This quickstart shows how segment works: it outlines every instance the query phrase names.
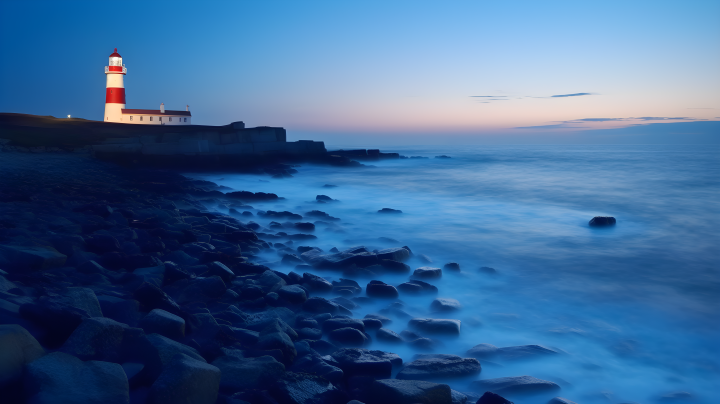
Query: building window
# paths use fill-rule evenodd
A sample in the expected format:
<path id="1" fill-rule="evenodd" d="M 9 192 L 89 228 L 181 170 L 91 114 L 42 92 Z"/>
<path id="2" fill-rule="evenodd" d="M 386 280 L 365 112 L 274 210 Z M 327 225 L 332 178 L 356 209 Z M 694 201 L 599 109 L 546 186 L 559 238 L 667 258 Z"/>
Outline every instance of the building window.
<path id="1" fill-rule="evenodd" d="M 159 117 L 159 121 L 162 122 L 162 117 Z"/>
<path id="2" fill-rule="evenodd" d="M 187 122 L 187 118 L 184 118 L 184 122 Z"/>
<path id="3" fill-rule="evenodd" d="M 143 121 L 143 116 L 140 116 L 140 121 Z"/>
<path id="4" fill-rule="evenodd" d="M 130 116 L 129 119 L 131 121 L 133 121 L 133 116 Z"/>
<path id="5" fill-rule="evenodd" d="M 171 122 L 172 121 L 172 117 L 169 117 L 169 121 Z"/>
<path id="6" fill-rule="evenodd" d="M 149 120 L 152 121 L 153 119 L 152 115 L 150 118 L 149 116 Z"/>

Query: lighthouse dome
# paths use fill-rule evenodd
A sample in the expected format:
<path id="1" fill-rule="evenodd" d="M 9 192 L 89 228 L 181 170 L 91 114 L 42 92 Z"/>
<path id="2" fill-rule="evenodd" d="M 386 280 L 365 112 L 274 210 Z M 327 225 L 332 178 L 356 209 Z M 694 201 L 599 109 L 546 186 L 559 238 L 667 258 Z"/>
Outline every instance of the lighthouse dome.
<path id="1" fill-rule="evenodd" d="M 115 48 L 113 53 L 110 55 L 109 60 L 109 66 L 118 66 L 122 67 L 123 66 L 122 62 L 122 58 L 120 54 L 117 53 L 117 48 Z"/>
<path id="2" fill-rule="evenodd" d="M 117 53 L 117 48 L 114 48 L 114 52 L 109 56 L 112 57 L 116 57 L 121 58 L 121 55 Z"/>

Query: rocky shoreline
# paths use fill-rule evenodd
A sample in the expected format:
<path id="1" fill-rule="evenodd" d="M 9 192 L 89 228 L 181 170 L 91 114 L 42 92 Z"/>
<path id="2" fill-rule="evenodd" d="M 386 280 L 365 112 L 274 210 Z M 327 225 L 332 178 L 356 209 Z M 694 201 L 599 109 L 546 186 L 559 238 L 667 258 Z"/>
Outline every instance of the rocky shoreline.
<path id="1" fill-rule="evenodd" d="M 409 245 L 373 251 L 362 246 L 325 252 L 313 246 L 315 226 L 331 225 L 336 219 L 320 210 L 295 212 L 252 209 L 252 203 L 283 198 L 275 194 L 230 190 L 207 181 L 189 179 L 173 171 L 125 168 L 93 159 L 86 153 L 20 153 L 9 149 L 0 155 L 0 359 L 0 395 L 5 402 L 204 403 L 238 404 L 249 403 L 343 404 L 348 403 L 509 403 L 503 396 L 560 391 L 557 383 L 528 376 L 475 380 L 464 392 L 453 390 L 441 381 L 456 378 L 480 379 L 481 361 L 558 354 L 555 350 L 535 345 L 499 348 L 483 343 L 469 350 L 466 357 L 438 353 L 436 336 L 453 337 L 462 333 L 462 321 L 441 317 L 461 306 L 455 299 L 435 299 L 438 289 L 432 282 L 445 272 L 460 271 L 457 264 L 412 269 L 405 263 L 413 253 Z M 405 312 L 400 297 L 425 294 L 437 318 L 416 318 Z M 407 364 L 397 354 L 373 349 L 373 341 L 405 345 L 419 351 Z M 387 301 L 387 309 L 357 319 L 352 312 L 370 301 Z M 258 259 L 260 253 L 277 253 L 279 263 L 297 268 L 287 274 Z M 292 176 L 294 167 L 278 164 L 256 170 L 272 176 Z M 408 273 L 408 281 L 395 286 L 381 281 L 385 273 Z M 383 327 L 390 321 L 407 322 L 407 329 L 399 334 Z M 224 206 L 228 213 L 206 209 L 208 203 Z M 274 220 L 265 227 L 251 220 L 257 217 Z M 343 274 L 339 280 L 329 281 L 321 273 Z M 551 403 L 573 403 L 557 396 Z"/>

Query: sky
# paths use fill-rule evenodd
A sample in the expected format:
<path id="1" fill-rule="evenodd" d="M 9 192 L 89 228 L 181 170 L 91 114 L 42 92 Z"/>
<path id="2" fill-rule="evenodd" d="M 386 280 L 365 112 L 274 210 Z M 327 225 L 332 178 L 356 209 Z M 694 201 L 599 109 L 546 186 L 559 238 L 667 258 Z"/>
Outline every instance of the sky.
<path id="1" fill-rule="evenodd" d="M 249 126 L 282 126 L 288 130 L 288 139 L 306 138 L 352 142 L 360 137 L 380 142 L 471 143 L 569 143 L 589 141 L 582 133 L 615 130 L 615 141 L 633 141 L 633 134 L 674 127 L 672 143 L 698 141 L 683 134 L 692 133 L 717 144 L 720 129 L 720 1 L 442 1 L 253 1 L 161 2 L 22 1 L 2 0 L 0 4 L 0 111 L 101 120 L 104 108 L 105 65 L 116 47 L 128 70 L 125 80 L 128 108 L 157 109 L 162 101 L 168 109 L 182 110 L 189 104 L 194 124 L 221 125 L 242 120 Z M 643 134 L 648 141 L 667 141 L 667 137 Z"/>

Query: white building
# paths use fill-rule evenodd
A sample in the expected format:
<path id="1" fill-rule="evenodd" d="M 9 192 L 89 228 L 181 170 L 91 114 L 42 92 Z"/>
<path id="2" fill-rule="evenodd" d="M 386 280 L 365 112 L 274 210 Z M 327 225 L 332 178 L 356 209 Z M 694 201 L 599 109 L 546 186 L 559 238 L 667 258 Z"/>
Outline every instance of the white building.
<path id="1" fill-rule="evenodd" d="M 162 103 L 159 110 L 137 109 L 126 109 L 126 104 L 124 82 L 124 76 L 128 72 L 125 66 L 122 62 L 122 58 L 117 52 L 117 47 L 109 58 L 109 66 L 104 67 L 107 78 L 106 87 L 105 122 L 109 122 L 135 124 L 158 125 L 191 125 L 191 114 L 187 105 L 185 111 L 179 111 L 165 110 L 164 103 Z"/>

